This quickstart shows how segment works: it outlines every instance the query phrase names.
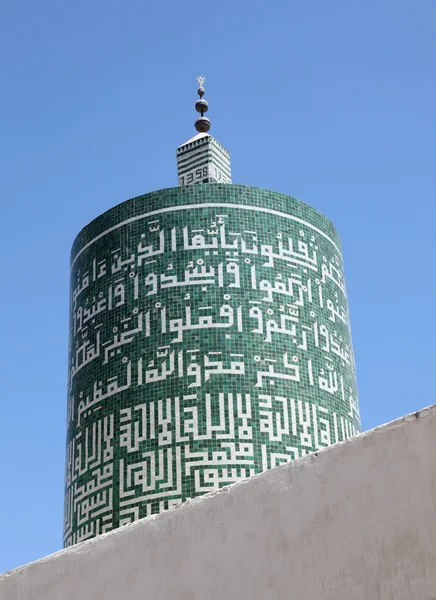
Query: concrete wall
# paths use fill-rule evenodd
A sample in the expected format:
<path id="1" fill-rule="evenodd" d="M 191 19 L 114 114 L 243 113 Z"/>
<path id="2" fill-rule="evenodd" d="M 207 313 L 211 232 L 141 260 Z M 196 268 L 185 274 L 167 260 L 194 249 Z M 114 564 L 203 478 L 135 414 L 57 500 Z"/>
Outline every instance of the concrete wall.
<path id="1" fill-rule="evenodd" d="M 215 493 L 192 501 L 159 516 L 145 519 L 13 571 L 0 577 L 0 600 L 208 600 L 213 599 L 378 600 L 435 600 L 436 594 L 436 405 L 414 415 L 409 416 L 313 455 L 274 469 Z"/>

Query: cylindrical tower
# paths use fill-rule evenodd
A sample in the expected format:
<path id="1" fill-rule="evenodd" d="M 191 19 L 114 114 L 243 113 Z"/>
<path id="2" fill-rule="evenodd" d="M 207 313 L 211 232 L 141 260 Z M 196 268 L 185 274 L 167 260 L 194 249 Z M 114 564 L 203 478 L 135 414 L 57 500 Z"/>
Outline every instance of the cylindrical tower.
<path id="1" fill-rule="evenodd" d="M 308 205 L 279 193 L 241 185 L 205 183 L 157 191 L 126 201 L 98 217 L 82 230 L 74 242 L 71 259 L 71 296 L 65 527 L 65 545 L 73 544 L 304 455 L 350 437 L 360 430 L 355 372 L 339 237 L 330 221 Z"/>

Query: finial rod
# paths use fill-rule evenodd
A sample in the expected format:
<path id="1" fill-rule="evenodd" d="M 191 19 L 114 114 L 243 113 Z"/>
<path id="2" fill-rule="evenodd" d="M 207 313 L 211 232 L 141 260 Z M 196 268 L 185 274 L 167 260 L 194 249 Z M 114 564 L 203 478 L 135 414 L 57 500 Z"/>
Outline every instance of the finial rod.
<path id="1" fill-rule="evenodd" d="M 203 85 L 205 81 L 205 77 L 200 76 L 195 79 L 199 85 L 198 92 L 200 99 L 196 101 L 195 107 L 196 111 L 202 115 L 195 121 L 195 127 L 198 132 L 203 133 L 207 133 L 209 130 L 211 125 L 210 120 L 204 117 L 204 113 L 206 113 L 208 109 L 208 102 L 203 99 L 205 92 Z"/>

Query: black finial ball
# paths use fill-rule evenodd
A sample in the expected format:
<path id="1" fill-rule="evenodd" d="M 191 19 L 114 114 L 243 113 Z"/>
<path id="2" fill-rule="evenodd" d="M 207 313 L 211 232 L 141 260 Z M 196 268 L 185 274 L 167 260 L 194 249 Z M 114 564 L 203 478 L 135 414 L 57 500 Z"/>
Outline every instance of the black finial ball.
<path id="1" fill-rule="evenodd" d="M 202 99 L 196 101 L 195 107 L 196 111 L 200 113 L 204 113 L 207 112 L 208 108 L 208 103 L 206 100 Z"/>
<path id="2" fill-rule="evenodd" d="M 195 128 L 198 132 L 203 133 L 205 133 L 209 131 L 211 124 L 210 120 L 205 117 L 199 117 L 195 122 Z"/>
<path id="3" fill-rule="evenodd" d="M 205 93 L 205 89 L 201 86 L 198 88 L 198 92 L 197 92 L 201 99 L 203 97 Z"/>

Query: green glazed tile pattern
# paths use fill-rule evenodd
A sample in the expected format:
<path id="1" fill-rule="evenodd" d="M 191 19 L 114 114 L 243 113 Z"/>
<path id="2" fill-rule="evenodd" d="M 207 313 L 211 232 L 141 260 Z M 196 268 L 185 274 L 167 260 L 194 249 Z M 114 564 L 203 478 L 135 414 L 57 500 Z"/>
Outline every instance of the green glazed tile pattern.
<path id="1" fill-rule="evenodd" d="M 64 544 L 68 546 L 173 506 L 350 437 L 360 431 L 355 371 L 339 237 L 331 223 L 312 207 L 280 193 L 246 186 L 209 183 L 161 190 L 126 201 L 98 217 L 81 231 L 72 247 L 71 295 Z"/>

